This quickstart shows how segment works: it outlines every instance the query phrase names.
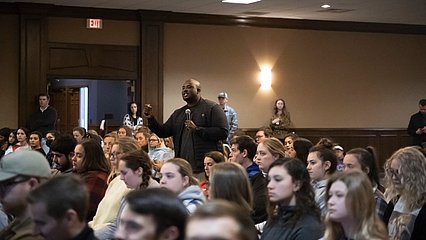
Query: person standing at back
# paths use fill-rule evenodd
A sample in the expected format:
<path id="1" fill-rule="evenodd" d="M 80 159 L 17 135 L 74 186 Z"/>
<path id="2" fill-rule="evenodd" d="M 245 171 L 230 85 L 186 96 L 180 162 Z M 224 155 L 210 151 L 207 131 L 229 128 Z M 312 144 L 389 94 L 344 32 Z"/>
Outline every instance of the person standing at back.
<path id="1" fill-rule="evenodd" d="M 228 125 L 228 131 L 227 143 L 230 144 L 231 140 L 235 133 L 238 128 L 238 123 L 237 112 L 232 107 L 227 104 L 228 100 L 228 94 L 225 92 L 220 92 L 218 96 L 218 101 L 226 116 Z"/>
<path id="2" fill-rule="evenodd" d="M 217 150 L 222 151 L 222 140 L 226 139 L 228 135 L 227 120 L 224 112 L 219 105 L 211 101 L 201 97 L 201 85 L 197 80 L 189 79 L 184 82 L 182 86 L 182 98 L 188 104 L 174 111 L 167 121 L 163 124 L 158 123 L 156 119 L 152 116 L 152 107 L 148 104 L 144 106 L 144 114 L 148 119 L 148 125 L 152 132 L 156 133 L 159 137 L 164 138 L 173 136 L 175 151 L 175 157 L 182 158 L 186 160 L 190 163 L 197 178 L 204 179 L 204 165 L 203 167 L 204 154 L 210 151 Z"/>
<path id="3" fill-rule="evenodd" d="M 28 126 L 30 131 L 36 131 L 40 132 L 44 137 L 49 130 L 54 130 L 56 125 L 57 117 L 57 113 L 56 109 L 50 106 L 49 105 L 49 99 L 50 101 L 49 95 L 45 94 L 46 93 L 42 93 L 38 95 L 39 107 L 31 116 L 29 122 Z"/>
<path id="4" fill-rule="evenodd" d="M 412 141 L 413 145 L 417 145 L 422 146 L 426 143 L 426 99 L 421 99 L 419 102 L 419 112 L 411 116 L 407 130 L 408 134 L 412 137 Z"/>

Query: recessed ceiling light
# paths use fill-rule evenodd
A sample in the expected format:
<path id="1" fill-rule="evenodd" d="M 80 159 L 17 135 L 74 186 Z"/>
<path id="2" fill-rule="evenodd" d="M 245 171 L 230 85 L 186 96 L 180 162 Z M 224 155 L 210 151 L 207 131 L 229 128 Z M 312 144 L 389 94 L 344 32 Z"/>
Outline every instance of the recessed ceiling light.
<path id="1" fill-rule="evenodd" d="M 222 0 L 223 3 L 228 3 L 243 4 L 249 4 L 261 1 L 262 0 Z"/>
<path id="2" fill-rule="evenodd" d="M 331 7 L 331 5 L 327 4 L 325 4 L 320 7 L 326 9 Z"/>

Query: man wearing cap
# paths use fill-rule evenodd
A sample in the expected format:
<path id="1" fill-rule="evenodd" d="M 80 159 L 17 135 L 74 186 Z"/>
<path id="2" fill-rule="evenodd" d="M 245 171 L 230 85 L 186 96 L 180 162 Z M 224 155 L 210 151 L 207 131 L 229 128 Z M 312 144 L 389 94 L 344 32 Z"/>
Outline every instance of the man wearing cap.
<path id="1" fill-rule="evenodd" d="M 231 107 L 227 104 L 228 100 L 228 94 L 225 92 L 220 92 L 218 95 L 218 100 L 219 104 L 224 111 L 225 114 L 227 119 L 228 127 L 228 132 L 227 143 L 230 144 L 231 140 L 235 133 L 238 128 L 238 120 L 236 111 Z"/>
<path id="2" fill-rule="evenodd" d="M 13 216 L 14 220 L 4 229 L 0 233 L 0 239 L 5 240 L 30 239 L 44 239 L 40 236 L 33 235 L 33 229 L 34 225 L 26 199 L 30 191 L 38 187 L 43 182 L 50 178 L 50 168 L 48 163 L 43 155 L 35 151 L 17 151 L 2 158 L 0 165 L 0 199 L 6 213 Z"/>
<path id="3" fill-rule="evenodd" d="M 338 161 L 337 162 L 337 168 L 336 166 L 337 171 L 341 172 L 345 170 L 344 169 L 343 159 L 345 155 L 345 152 L 342 146 L 338 144 L 335 144 L 333 147 L 333 149 Z"/>

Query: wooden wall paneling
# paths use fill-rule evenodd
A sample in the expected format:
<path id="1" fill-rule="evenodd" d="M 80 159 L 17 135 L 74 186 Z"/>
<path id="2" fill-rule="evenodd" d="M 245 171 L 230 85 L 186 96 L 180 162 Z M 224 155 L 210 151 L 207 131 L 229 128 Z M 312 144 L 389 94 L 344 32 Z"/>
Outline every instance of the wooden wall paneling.
<path id="1" fill-rule="evenodd" d="M 163 49 L 164 27 L 162 23 L 156 22 L 146 22 L 142 20 L 141 25 L 141 86 L 136 86 L 139 91 L 136 91 L 136 93 L 140 92 L 140 95 L 136 94 L 136 97 L 141 100 L 141 105 L 149 103 L 153 106 L 153 113 L 159 122 L 163 122 L 163 54 Z"/>
<path id="2" fill-rule="evenodd" d="M 19 126 L 26 126 L 31 114 L 38 108 L 38 101 L 37 97 L 39 93 L 47 93 L 47 88 L 46 65 L 45 61 L 46 51 L 46 19 L 42 16 L 34 16 L 22 14 L 20 17 L 20 64 L 19 68 L 20 73 L 19 80 L 19 98 L 18 102 L 19 106 L 18 117 Z M 22 9 L 23 13 L 27 11 L 27 9 Z"/>
<path id="3" fill-rule="evenodd" d="M 48 72 L 49 76 L 72 78 L 77 78 L 123 80 L 129 79 L 134 80 L 138 79 L 139 74 L 138 73 L 138 47 L 130 46 L 119 46 L 105 45 L 83 44 L 54 43 L 48 43 L 48 57 L 49 61 Z"/>

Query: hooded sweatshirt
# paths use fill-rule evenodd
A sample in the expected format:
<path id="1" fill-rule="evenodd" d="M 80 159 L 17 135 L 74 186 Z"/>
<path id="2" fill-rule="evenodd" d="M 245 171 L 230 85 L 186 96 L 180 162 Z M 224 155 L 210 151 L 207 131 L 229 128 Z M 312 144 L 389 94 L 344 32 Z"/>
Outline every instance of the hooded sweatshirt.
<path id="1" fill-rule="evenodd" d="M 178 198 L 182 201 L 184 205 L 187 209 L 189 214 L 191 214 L 196 210 L 197 206 L 203 204 L 205 201 L 205 197 L 203 193 L 201 188 L 197 185 L 191 185 L 183 190 L 178 196 Z"/>

